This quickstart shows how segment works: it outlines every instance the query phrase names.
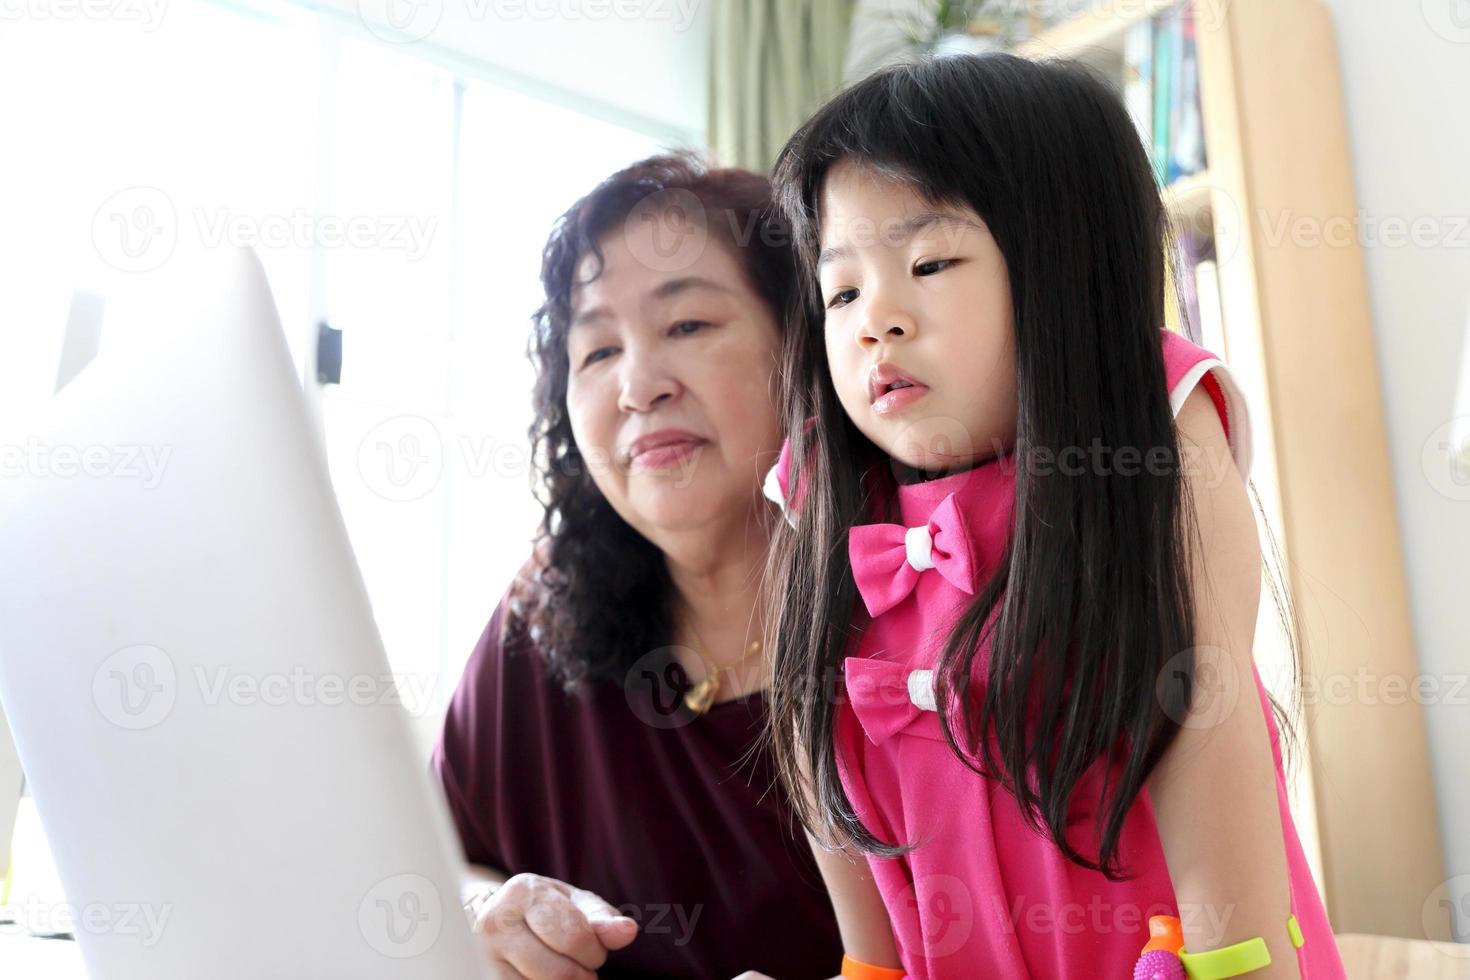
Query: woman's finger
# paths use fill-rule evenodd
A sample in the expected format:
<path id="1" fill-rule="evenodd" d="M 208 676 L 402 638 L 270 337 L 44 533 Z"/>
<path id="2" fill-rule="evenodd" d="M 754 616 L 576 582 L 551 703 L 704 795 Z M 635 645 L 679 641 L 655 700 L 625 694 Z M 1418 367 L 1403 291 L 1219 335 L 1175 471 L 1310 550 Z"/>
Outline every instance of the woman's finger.
<path id="1" fill-rule="evenodd" d="M 573 960 L 586 969 L 596 970 L 602 967 L 606 960 L 607 949 L 588 921 L 586 914 L 573 902 L 570 893 L 578 891 L 558 881 L 558 888 L 549 888 L 537 894 L 535 898 L 523 911 L 525 921 L 531 932 L 551 950 Z"/>
<path id="2" fill-rule="evenodd" d="M 515 875 L 478 906 L 474 931 L 484 939 L 491 959 L 505 962 L 530 980 L 550 978 L 591 978 L 606 960 L 606 950 L 569 896 L 570 886 L 558 880 L 530 874 Z"/>
<path id="3" fill-rule="evenodd" d="M 596 980 L 596 973 L 574 960 L 547 947 L 543 941 L 527 929 L 505 936 L 499 952 L 501 958 L 527 980 Z"/>
<path id="4" fill-rule="evenodd" d="M 569 899 L 582 914 L 602 945 L 609 950 L 621 949 L 633 941 L 638 931 L 638 922 L 625 915 L 601 897 L 584 889 L 569 887 Z"/>

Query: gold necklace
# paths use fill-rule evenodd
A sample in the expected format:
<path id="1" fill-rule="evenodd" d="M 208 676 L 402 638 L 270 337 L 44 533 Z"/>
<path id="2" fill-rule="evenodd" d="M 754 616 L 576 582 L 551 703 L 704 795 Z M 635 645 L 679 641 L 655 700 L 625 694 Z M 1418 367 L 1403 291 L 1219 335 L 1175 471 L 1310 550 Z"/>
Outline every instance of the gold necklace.
<path id="1" fill-rule="evenodd" d="M 728 665 L 711 667 L 709 659 L 704 655 L 704 644 L 692 624 L 692 619 L 686 616 L 685 623 L 695 643 L 697 655 L 706 669 L 706 675 L 685 693 L 683 701 L 687 708 L 696 715 L 704 715 L 717 700 L 721 684 L 721 677 L 726 671 L 739 667 L 753 654 L 761 649 L 762 641 L 758 639 L 751 642 L 745 653 L 735 662 Z"/>

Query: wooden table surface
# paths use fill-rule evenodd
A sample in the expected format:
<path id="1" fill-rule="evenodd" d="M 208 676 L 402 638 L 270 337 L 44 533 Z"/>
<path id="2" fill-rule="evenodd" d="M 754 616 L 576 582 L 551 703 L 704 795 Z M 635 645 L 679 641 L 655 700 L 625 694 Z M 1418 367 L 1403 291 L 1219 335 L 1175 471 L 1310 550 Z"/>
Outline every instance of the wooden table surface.
<path id="1" fill-rule="evenodd" d="M 1470 980 L 1470 945 L 1359 934 L 1341 934 L 1336 937 L 1339 949 L 1349 980 Z"/>

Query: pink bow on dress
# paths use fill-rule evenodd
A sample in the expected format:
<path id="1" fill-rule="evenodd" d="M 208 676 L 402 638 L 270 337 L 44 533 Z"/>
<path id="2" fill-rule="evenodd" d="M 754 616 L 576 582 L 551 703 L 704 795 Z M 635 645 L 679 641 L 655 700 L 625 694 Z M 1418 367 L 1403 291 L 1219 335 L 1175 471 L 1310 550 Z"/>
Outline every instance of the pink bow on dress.
<path id="1" fill-rule="evenodd" d="M 935 711 L 935 695 L 932 670 L 913 670 L 909 665 L 875 658 L 847 657 L 844 663 L 846 692 L 854 713 L 868 739 L 874 744 L 880 744 L 898 732 L 906 728 L 926 711 Z M 930 737 L 942 739 L 942 734 L 936 728 Z"/>
<path id="2" fill-rule="evenodd" d="M 912 528 L 885 523 L 854 526 L 849 530 L 849 554 L 855 582 L 871 616 L 876 617 L 894 607 L 912 592 L 922 572 L 931 568 L 964 593 L 974 595 L 976 588 L 976 571 L 969 530 L 955 494 L 951 493 L 937 507 L 926 524 Z"/>

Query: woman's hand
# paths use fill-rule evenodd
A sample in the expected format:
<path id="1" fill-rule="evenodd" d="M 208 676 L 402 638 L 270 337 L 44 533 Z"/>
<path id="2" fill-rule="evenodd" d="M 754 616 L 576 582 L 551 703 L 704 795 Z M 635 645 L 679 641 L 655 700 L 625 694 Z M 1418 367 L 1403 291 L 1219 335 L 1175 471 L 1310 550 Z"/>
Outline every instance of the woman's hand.
<path id="1" fill-rule="evenodd" d="M 486 889 L 468 905 L 473 917 L 473 931 L 483 936 L 497 977 L 537 980 L 595 980 L 595 971 L 603 965 L 609 951 L 624 948 L 636 937 L 638 925 L 599 896 L 556 879 L 525 873 L 513 876 L 497 887 Z"/>

